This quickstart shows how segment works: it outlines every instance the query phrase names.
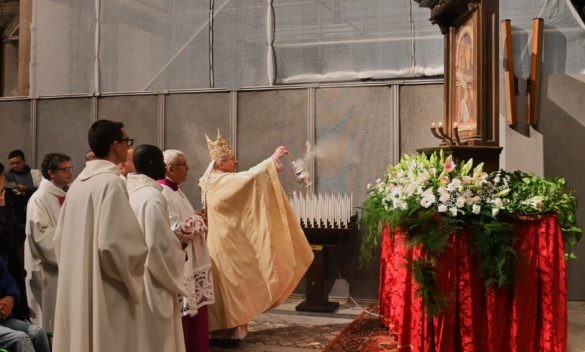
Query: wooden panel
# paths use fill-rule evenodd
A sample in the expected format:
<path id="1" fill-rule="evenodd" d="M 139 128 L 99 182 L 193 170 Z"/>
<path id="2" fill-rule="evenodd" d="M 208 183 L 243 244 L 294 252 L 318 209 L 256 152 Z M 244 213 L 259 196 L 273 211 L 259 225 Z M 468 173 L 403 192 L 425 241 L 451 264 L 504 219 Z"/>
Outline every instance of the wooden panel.
<path id="1" fill-rule="evenodd" d="M 165 110 L 165 149 L 177 149 L 184 152 L 190 169 L 188 179 L 180 186 L 196 209 L 201 207 L 200 196 L 201 192 L 197 182 L 206 169 L 210 161 L 204 134 L 208 134 L 211 138 L 215 138 L 218 128 L 222 131 L 227 139 L 230 134 L 230 120 L 229 116 L 230 106 L 229 93 L 198 93 L 196 94 L 171 94 L 166 97 Z"/>
<path id="2" fill-rule="evenodd" d="M 15 149 L 21 149 L 25 153 L 25 157 L 29 159 L 31 154 L 30 145 L 30 122 L 31 102 L 28 100 L 20 101 L 4 101 L 0 102 L 0 130 L 2 133 L 0 140 L 0 160 L 4 166 L 8 169 L 7 159 L 9 152 Z"/>
<path id="3" fill-rule="evenodd" d="M 507 19 L 502 21 L 501 22 L 501 32 L 503 48 L 503 54 L 504 86 L 505 94 L 504 94 L 506 110 L 506 117 L 508 125 L 517 125 L 516 99 L 514 86 L 515 84 L 514 61 L 512 41 L 511 20 Z"/>
<path id="4" fill-rule="evenodd" d="M 37 123 L 37 167 L 39 167 L 45 154 L 51 152 L 57 152 L 66 154 L 71 157 L 74 167 L 74 176 L 78 175 L 85 165 L 85 155 L 89 148 L 87 140 L 87 136 L 88 130 L 91 124 L 91 98 L 75 98 L 73 99 L 56 99 L 42 100 L 38 101 Z"/>
<path id="5" fill-rule="evenodd" d="M 237 152 L 239 163 L 239 170 L 245 170 L 270 157 L 276 148 L 281 145 L 285 145 L 296 158 L 301 158 L 305 152 L 305 144 L 307 137 L 308 90 L 304 89 L 294 89 L 290 90 L 281 90 L 246 92 L 238 93 L 238 118 L 237 125 L 238 145 Z M 280 175 L 281 182 L 287 193 L 297 190 L 301 191 L 305 189 L 296 184 L 292 170 L 289 165 L 291 158 L 285 157 L 284 161 L 285 169 Z"/>
<path id="6" fill-rule="evenodd" d="M 388 164 L 392 162 L 392 145 L 393 140 L 392 119 L 392 92 L 390 87 L 358 87 L 354 88 L 325 88 L 317 90 L 316 119 L 316 192 L 353 193 L 356 206 L 360 204 L 365 198 L 366 184 L 374 181 L 384 173 Z"/>
<path id="7" fill-rule="evenodd" d="M 134 139 L 134 147 L 143 144 L 149 144 L 158 145 L 158 97 L 154 95 L 145 95 L 143 96 L 122 96 L 104 97 L 99 99 L 98 114 L 98 119 L 106 119 L 123 122 L 125 126 L 124 128 L 130 137 Z"/>
<path id="8" fill-rule="evenodd" d="M 539 124 L 540 114 L 541 74 L 542 58 L 543 40 L 544 20 L 541 18 L 535 18 L 533 21 L 532 46 L 531 71 L 530 82 L 530 90 L 528 114 L 528 125 L 535 125 Z"/>
<path id="9" fill-rule="evenodd" d="M 438 124 L 442 119 L 442 115 L 444 103 L 442 93 L 443 89 L 443 85 L 437 84 L 432 85 L 424 85 L 402 86 L 400 89 L 400 155 L 415 153 L 417 149 L 421 148 L 438 146 L 441 141 L 432 136 L 430 129 L 432 123 Z"/>

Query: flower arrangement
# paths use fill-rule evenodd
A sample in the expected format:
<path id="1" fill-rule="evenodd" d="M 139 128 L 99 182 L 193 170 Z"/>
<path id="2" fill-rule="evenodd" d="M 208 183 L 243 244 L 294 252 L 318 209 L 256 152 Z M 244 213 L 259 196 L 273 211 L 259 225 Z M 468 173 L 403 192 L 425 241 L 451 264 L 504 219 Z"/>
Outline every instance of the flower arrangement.
<path id="1" fill-rule="evenodd" d="M 511 282 L 515 257 L 513 229 L 510 219 L 519 216 L 536 216 L 549 213 L 556 213 L 561 225 L 565 242 L 566 258 L 576 258 L 572 251 L 581 237 L 581 229 L 577 226 L 575 217 L 576 201 L 573 192 L 565 189 L 565 181 L 561 178 L 547 179 L 519 171 L 509 172 L 501 170 L 488 174 L 483 171 L 483 163 L 473 166 L 473 159 L 456 166 L 450 155 L 446 159 L 443 152 L 429 156 L 423 155 L 404 155 L 397 165 L 389 166 L 383 179 L 378 179 L 374 185 L 368 185 L 368 197 L 364 204 L 362 221 L 367 229 L 360 250 L 360 261 L 363 267 L 369 263 L 378 245 L 383 226 L 387 226 L 394 231 L 401 229 L 406 230 L 410 247 L 420 245 L 424 255 L 409 265 L 419 286 L 419 292 L 431 316 L 440 312 L 448 299 L 437 294 L 434 268 L 437 258 L 445 251 L 450 235 L 465 230 L 471 237 L 471 244 L 481 258 L 480 273 L 486 287 L 503 285 Z"/>

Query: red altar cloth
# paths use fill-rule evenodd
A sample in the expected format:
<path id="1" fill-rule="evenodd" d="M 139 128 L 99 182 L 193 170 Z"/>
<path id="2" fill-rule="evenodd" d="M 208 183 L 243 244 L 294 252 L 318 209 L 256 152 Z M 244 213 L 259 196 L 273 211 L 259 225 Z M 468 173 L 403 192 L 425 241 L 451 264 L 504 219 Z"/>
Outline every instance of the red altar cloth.
<path id="1" fill-rule="evenodd" d="M 392 238 L 387 229 L 383 231 L 380 273 L 380 318 L 383 324 L 389 327 L 390 333 L 397 335 L 399 351 L 449 352 L 464 351 L 565 352 L 567 348 L 567 320 L 566 267 L 561 229 L 556 216 L 551 215 L 534 220 L 519 220 L 515 222 L 515 234 L 518 239 L 516 246 L 518 254 L 513 285 L 486 292 L 478 272 L 479 257 L 471 252 L 467 235 L 452 236 L 449 247 L 438 261 L 437 274 L 440 292 L 450 294 L 450 304 L 443 314 L 429 321 L 424 311 L 421 298 L 416 296 L 417 285 L 412 275 L 406 268 L 406 258 L 416 259 L 420 254 L 420 248 L 409 249 L 404 240 L 404 233 L 397 233 Z"/>

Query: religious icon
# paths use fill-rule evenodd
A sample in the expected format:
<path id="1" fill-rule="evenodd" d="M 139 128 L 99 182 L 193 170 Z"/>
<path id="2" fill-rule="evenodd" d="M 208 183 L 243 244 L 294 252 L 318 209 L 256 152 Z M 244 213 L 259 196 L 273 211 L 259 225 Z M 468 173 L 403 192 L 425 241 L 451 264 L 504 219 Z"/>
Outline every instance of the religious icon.
<path id="1" fill-rule="evenodd" d="M 454 82 L 455 90 L 455 95 L 453 103 L 454 113 L 454 120 L 458 125 L 460 131 L 469 131 L 474 130 L 477 124 L 475 97 L 474 94 L 476 85 L 474 71 L 474 36 L 472 22 L 473 18 L 470 18 L 467 22 L 460 27 L 455 34 L 455 41 L 454 64 L 455 78 Z"/>

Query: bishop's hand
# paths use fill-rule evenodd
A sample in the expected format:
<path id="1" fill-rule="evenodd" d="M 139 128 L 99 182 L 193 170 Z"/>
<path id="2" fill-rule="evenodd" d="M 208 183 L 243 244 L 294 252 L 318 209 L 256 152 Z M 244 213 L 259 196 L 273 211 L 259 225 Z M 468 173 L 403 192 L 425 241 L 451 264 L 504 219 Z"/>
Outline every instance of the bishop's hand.
<path id="1" fill-rule="evenodd" d="M 279 146 L 275 151 L 272 156 L 272 159 L 275 165 L 276 169 L 279 173 L 284 169 L 284 165 L 282 164 L 281 160 L 283 156 L 289 153 L 287 149 L 283 146 Z"/>

